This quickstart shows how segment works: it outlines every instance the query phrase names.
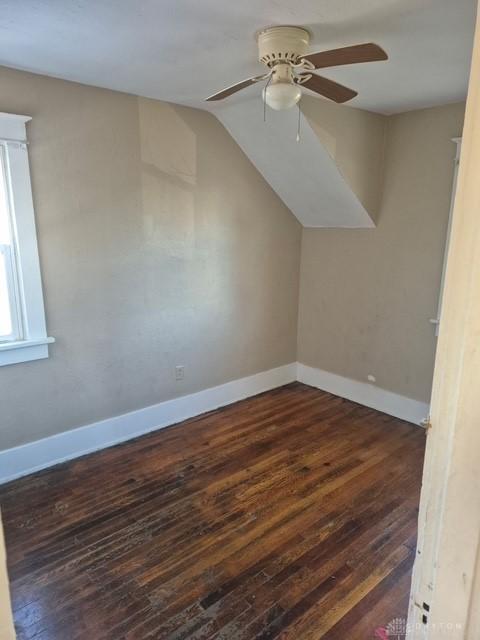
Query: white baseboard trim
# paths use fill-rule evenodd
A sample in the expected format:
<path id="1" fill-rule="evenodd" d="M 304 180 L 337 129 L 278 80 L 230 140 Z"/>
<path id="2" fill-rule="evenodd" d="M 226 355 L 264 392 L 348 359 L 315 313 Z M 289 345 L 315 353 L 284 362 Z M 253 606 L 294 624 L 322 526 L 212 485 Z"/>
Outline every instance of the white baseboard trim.
<path id="1" fill-rule="evenodd" d="M 357 381 L 299 363 L 293 363 L 226 383 L 221 385 L 77 428 L 0 452 L 0 484 L 4 483 L 68 460 L 120 443 L 257 394 L 287 384 L 296 380 L 418 425 L 429 414 L 429 408 L 427 404 Z"/>
<path id="2" fill-rule="evenodd" d="M 372 384 L 365 383 L 337 375 L 330 372 L 308 366 L 297 362 L 297 380 L 306 384 L 334 394 L 415 424 L 420 424 L 429 414 L 429 405 L 425 403 L 382 389 Z"/>
<path id="3" fill-rule="evenodd" d="M 296 381 L 296 363 L 292 363 L 198 392 L 166 401 L 141 409 L 74 429 L 0 452 L 0 484 L 71 459 L 111 446 L 158 429 L 162 428 L 268 390 Z"/>

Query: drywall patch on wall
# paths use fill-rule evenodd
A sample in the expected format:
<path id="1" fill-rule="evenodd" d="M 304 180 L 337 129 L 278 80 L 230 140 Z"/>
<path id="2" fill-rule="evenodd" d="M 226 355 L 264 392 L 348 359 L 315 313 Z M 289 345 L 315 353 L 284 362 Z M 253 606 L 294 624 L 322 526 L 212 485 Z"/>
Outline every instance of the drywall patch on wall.
<path id="1" fill-rule="evenodd" d="M 323 370 L 298 363 L 297 368 L 297 379 L 305 384 L 309 385 L 369 407 L 415 424 L 419 424 L 429 416 L 429 405 L 425 403 L 382 389 L 376 386 L 334 374 Z"/>
<path id="2" fill-rule="evenodd" d="M 236 380 L 208 389 L 163 402 L 131 412 L 67 431 L 17 447 L 0 451 L 0 484 L 22 476 L 51 466 L 125 441 L 130 439 L 180 422 L 187 419 L 246 398 L 292 382 L 296 379 L 296 362 Z"/>

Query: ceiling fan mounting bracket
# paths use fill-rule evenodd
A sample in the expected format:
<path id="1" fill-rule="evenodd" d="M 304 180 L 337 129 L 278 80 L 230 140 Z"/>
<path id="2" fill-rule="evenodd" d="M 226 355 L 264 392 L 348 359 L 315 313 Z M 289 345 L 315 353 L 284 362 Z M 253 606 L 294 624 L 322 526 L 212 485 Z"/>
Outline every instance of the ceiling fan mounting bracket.
<path id="1" fill-rule="evenodd" d="M 259 52 L 259 61 L 270 67 L 274 66 L 280 62 L 287 63 L 291 65 L 297 65 L 303 56 L 305 56 L 308 52 L 310 40 L 310 35 L 308 31 L 300 27 L 288 26 L 277 26 L 261 30 L 257 35 L 257 40 Z"/>

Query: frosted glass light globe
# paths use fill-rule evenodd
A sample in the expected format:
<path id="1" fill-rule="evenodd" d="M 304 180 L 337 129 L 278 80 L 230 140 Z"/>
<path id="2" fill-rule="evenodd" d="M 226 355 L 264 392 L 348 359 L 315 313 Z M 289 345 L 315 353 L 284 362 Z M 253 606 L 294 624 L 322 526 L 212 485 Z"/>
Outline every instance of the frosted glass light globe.
<path id="1" fill-rule="evenodd" d="M 291 108 L 297 104 L 301 97 L 302 93 L 300 87 L 293 83 L 281 82 L 271 83 L 264 90 L 264 97 L 268 106 L 275 110 L 285 110 Z"/>

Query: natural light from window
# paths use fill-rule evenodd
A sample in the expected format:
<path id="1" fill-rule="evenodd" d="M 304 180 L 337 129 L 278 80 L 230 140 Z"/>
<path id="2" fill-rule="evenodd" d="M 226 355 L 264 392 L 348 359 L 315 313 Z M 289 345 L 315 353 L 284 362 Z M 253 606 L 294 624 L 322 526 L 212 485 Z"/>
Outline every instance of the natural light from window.
<path id="1" fill-rule="evenodd" d="M 30 175 L 26 125 L 32 119 L 28 116 L 0 112 L 0 367 L 35 360 L 45 359 L 49 356 L 48 345 L 54 342 L 54 338 L 47 335 L 35 220 Z"/>
<path id="2" fill-rule="evenodd" d="M 3 150 L 1 148 L 0 161 L 0 342 L 10 340 L 14 338 L 14 332 L 12 318 L 12 309 L 13 293 L 12 289 L 13 281 L 13 252 L 11 226 L 6 184 L 5 165 Z"/>

